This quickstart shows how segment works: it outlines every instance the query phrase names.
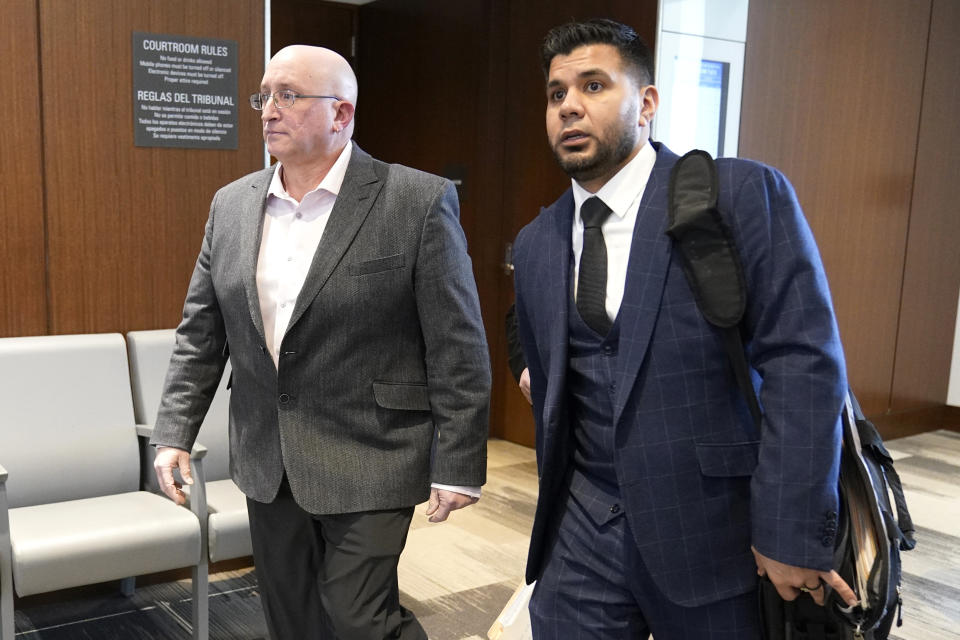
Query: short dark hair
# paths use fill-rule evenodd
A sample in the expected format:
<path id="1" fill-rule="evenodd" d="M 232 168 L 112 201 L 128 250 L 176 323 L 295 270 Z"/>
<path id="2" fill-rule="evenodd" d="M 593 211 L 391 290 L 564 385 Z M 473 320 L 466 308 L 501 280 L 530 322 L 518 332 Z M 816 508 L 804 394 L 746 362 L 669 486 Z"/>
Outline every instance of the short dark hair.
<path id="1" fill-rule="evenodd" d="M 653 55 L 648 45 L 631 27 L 606 18 L 597 18 L 581 22 L 571 22 L 555 27 L 548 32 L 541 46 L 541 60 L 544 76 L 548 76 L 552 59 L 558 55 L 568 55 L 576 48 L 592 44 L 607 44 L 617 48 L 627 68 L 639 85 L 651 84 L 654 79 L 654 70 Z"/>

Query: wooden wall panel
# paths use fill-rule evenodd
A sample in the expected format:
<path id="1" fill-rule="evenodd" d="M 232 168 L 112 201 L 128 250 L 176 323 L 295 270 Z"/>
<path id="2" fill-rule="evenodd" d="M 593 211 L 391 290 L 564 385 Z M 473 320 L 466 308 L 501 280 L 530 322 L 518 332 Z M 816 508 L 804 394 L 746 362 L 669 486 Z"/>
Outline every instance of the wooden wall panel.
<path id="1" fill-rule="evenodd" d="M 850 0 L 846 2 L 767 0 L 750 4 L 740 136 L 740 155 L 767 162 L 783 170 L 794 184 L 821 249 L 830 282 L 844 344 L 850 378 L 868 415 L 886 411 L 889 405 L 906 245 L 931 0 Z"/>
<path id="2" fill-rule="evenodd" d="M 954 0 L 933 0 L 914 182 L 894 374 L 891 409 L 895 412 L 942 404 L 946 401 L 960 282 L 960 258 L 956 247 L 960 236 L 960 183 L 957 179 L 960 162 L 960 122 L 955 115 L 960 99 L 960 4 Z"/>
<path id="3" fill-rule="evenodd" d="M 306 44 L 326 47 L 335 51 L 349 60 L 356 67 L 352 45 L 353 37 L 357 32 L 358 7 L 351 5 L 313 0 L 271 0 L 271 51 L 275 53 L 285 46 L 293 44 Z"/>
<path id="4" fill-rule="evenodd" d="M 176 326 L 187 286 L 199 248 L 210 201 L 217 188 L 262 166 L 262 142 L 258 115 L 245 106 L 244 97 L 258 88 L 263 68 L 263 0 L 172 0 L 161 2 L 120 0 L 80 3 L 39 0 L 46 197 L 48 220 L 50 333 L 121 331 Z M 239 44 L 238 65 L 240 104 L 237 150 L 138 148 L 133 143 L 131 39 L 134 30 L 236 40 Z"/>
<path id="5" fill-rule="evenodd" d="M 0 84 L 4 88 L 6 119 L 3 136 L 4 151 L 0 156 L 0 174 L 3 178 L 2 201 L 0 205 L 4 222 L 0 238 L 0 337 L 45 334 L 47 325 L 42 160 L 42 138 L 39 82 L 37 15 L 35 0 L 4 0 L 0 30 Z"/>

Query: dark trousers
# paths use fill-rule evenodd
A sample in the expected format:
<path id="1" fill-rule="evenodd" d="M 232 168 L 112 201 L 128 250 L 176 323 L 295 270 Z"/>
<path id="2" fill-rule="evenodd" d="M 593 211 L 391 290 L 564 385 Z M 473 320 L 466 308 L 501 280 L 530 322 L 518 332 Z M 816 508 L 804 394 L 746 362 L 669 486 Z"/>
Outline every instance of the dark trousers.
<path id="1" fill-rule="evenodd" d="M 397 567 L 413 514 L 413 507 L 382 511 L 315 516 L 296 505 L 285 476 L 278 497 L 268 505 L 247 499 L 257 577 L 267 625 L 273 640 L 383 640 L 388 638 L 423 639 L 427 637 L 414 615 L 399 604 Z"/>
<path id="2" fill-rule="evenodd" d="M 652 633 L 654 640 L 760 640 L 757 591 L 698 607 L 682 607 L 667 599 L 655 584 L 641 559 L 626 518 L 621 516 L 598 527 L 575 500 L 567 497 L 565 510 L 530 602 L 531 622 L 534 640 L 621 640 L 648 639 Z"/>

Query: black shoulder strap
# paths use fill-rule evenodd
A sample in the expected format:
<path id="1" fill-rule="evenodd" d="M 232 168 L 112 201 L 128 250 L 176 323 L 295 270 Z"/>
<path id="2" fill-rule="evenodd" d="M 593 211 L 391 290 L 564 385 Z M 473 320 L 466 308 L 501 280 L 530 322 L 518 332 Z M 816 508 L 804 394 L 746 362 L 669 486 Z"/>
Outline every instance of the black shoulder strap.
<path id="1" fill-rule="evenodd" d="M 883 443 L 882 439 L 873 423 L 866 418 L 853 392 L 849 391 L 853 414 L 862 448 L 869 451 L 872 458 L 882 467 L 885 480 L 893 499 L 896 510 L 896 522 L 887 522 L 887 529 L 896 533 L 899 537 L 899 546 L 901 550 L 911 550 L 916 546 L 915 533 L 915 526 L 910 515 L 900 477 L 895 468 L 893 459 Z M 885 511 L 885 515 L 890 515 Z"/>
<path id="2" fill-rule="evenodd" d="M 667 231 L 680 251 L 684 271 L 700 311 L 707 320 L 722 331 L 724 345 L 741 391 L 747 402 L 755 424 L 760 427 L 761 414 L 745 354 L 739 328 L 746 306 L 746 287 L 740 258 L 731 233 L 717 210 L 719 186 L 716 165 L 712 157 L 706 151 L 694 150 L 684 155 L 675 165 L 671 173 L 668 192 L 669 212 L 669 227 Z"/>

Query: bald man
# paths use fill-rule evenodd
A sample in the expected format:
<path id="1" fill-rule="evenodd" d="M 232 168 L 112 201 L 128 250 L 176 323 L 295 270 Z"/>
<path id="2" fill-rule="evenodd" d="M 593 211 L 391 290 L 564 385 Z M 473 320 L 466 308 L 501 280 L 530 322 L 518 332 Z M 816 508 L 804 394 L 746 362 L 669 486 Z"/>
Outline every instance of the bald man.
<path id="1" fill-rule="evenodd" d="M 485 477 L 490 377 L 488 355 L 477 296 L 453 184 L 443 178 L 375 160 L 351 142 L 358 85 L 349 64 L 335 52 L 315 47 L 293 46 L 280 51 L 268 64 L 252 106 L 261 112 L 264 141 L 277 164 L 222 187 L 213 199 L 199 257 L 190 283 L 153 438 L 157 451 L 155 469 L 164 492 L 180 504 L 185 498 L 173 469 L 190 484 L 188 456 L 228 358 L 232 366 L 230 429 L 231 476 L 247 496 L 256 569 L 268 627 L 274 640 L 426 638 L 421 625 L 399 602 L 397 565 L 416 504 L 429 499 L 427 515 L 432 523 L 477 500 Z"/>

